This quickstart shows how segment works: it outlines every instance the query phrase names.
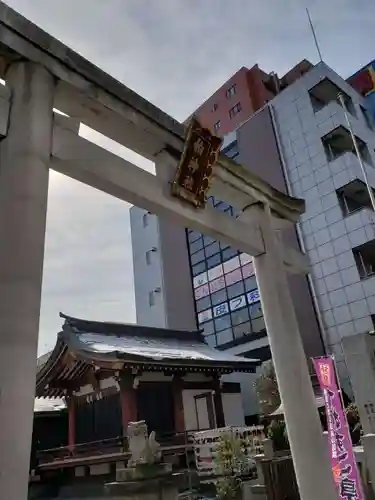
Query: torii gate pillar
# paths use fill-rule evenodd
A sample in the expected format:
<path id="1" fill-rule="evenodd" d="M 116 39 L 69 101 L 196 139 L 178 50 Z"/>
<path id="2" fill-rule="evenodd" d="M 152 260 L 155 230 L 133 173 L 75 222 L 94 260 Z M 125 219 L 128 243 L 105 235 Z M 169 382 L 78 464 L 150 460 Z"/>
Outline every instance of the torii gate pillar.
<path id="1" fill-rule="evenodd" d="M 279 388 L 293 461 L 301 500 L 312 500 L 317 499 L 334 500 L 338 499 L 330 463 L 328 446 L 324 436 L 315 403 L 315 398 L 294 308 L 280 251 L 281 244 L 273 227 L 271 214 L 267 207 L 259 208 L 254 207 L 258 214 L 266 252 L 253 259 L 271 351 Z"/>
<path id="2" fill-rule="evenodd" d="M 54 78 L 42 67 L 29 62 L 19 62 L 11 65 L 6 75 L 11 94 L 11 108 L 7 135 L 0 144 L 0 330 L 1 334 L 0 351 L 0 486 L 1 498 L 12 500 L 26 500 L 28 490 L 28 476 L 33 419 L 37 350 L 44 251 L 53 112 Z"/>

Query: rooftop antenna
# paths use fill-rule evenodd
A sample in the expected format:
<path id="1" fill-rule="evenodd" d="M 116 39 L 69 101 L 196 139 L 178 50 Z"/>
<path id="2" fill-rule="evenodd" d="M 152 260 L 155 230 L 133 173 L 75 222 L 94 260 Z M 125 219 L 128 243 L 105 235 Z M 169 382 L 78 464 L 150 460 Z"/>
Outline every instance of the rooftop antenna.
<path id="1" fill-rule="evenodd" d="M 308 16 L 309 23 L 313 37 L 317 52 L 319 57 L 319 61 L 322 62 L 323 62 L 323 60 L 319 45 L 314 27 L 312 21 L 309 10 L 310 9 L 306 8 L 307 18 Z"/>

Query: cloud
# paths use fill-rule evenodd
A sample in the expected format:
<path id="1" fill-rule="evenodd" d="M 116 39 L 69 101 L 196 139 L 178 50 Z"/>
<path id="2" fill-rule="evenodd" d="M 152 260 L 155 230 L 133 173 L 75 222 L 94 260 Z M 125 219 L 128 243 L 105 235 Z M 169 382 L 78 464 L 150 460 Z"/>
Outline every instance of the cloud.
<path id="1" fill-rule="evenodd" d="M 98 1 L 90 0 L 8 0 L 8 4 L 137 92 L 179 120 L 183 120 L 236 71 L 242 66 L 250 67 L 256 63 L 266 70 L 282 74 L 304 57 L 316 63 L 317 55 L 304 7 L 309 7 L 325 61 L 346 78 L 375 57 L 373 50 L 373 21 L 375 17 L 375 2 L 371 0 L 282 0 L 117 0 Z M 128 207 L 120 202 L 56 174 L 51 174 L 41 326 L 41 345 L 53 343 L 60 321 L 57 314 L 60 309 L 76 315 L 131 321 L 135 319 L 134 309 Z"/>

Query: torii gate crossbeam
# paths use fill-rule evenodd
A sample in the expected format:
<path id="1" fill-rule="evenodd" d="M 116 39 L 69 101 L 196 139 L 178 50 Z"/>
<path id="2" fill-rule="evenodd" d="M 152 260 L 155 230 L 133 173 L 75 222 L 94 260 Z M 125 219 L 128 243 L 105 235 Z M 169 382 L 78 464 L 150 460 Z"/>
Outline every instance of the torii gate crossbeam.
<path id="1" fill-rule="evenodd" d="M 230 220 L 207 209 L 203 211 L 194 210 L 170 195 L 168 185 L 183 147 L 183 126 L 79 56 L 0 2 L 0 77 L 6 81 L 7 88 L 0 91 L 0 132 L 4 137 L 0 144 L 0 491 L 3 499 L 26 500 L 27 492 L 42 277 L 49 168 L 53 168 L 120 198 L 151 208 L 155 213 L 172 217 L 181 224 L 194 227 L 253 255 L 271 349 L 276 370 L 300 492 L 302 500 L 335 500 L 337 496 L 329 463 L 327 446 L 324 442 L 297 323 L 287 284 L 285 268 L 295 271 L 307 270 L 305 258 L 295 250 L 284 248 L 274 228 L 295 222 L 304 208 L 304 203 L 279 192 L 238 165 L 221 157 L 216 168 L 212 192 L 243 211 L 243 221 Z M 83 123 L 156 162 L 156 178 L 77 136 L 76 123 Z M 54 107 L 68 114 L 68 119 L 54 117 Z"/>

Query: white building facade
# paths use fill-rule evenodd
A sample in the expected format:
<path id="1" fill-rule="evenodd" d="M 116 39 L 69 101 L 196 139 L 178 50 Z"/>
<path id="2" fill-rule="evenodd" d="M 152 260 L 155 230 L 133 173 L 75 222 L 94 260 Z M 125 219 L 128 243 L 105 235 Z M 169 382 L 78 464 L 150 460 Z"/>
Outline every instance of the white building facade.
<path id="1" fill-rule="evenodd" d="M 319 308 L 323 322 L 323 337 L 328 351 L 334 354 L 344 388 L 348 383 L 342 347 L 342 338 L 353 334 L 373 330 L 375 310 L 375 218 L 343 110 L 337 100 L 337 93 L 343 91 L 350 120 L 371 185 L 375 189 L 375 140 L 374 127 L 364 99 L 331 69 L 322 62 L 274 99 L 272 103 L 286 180 L 290 195 L 306 199 L 306 209 L 300 227 L 304 245 L 312 266 L 311 274 Z"/>

